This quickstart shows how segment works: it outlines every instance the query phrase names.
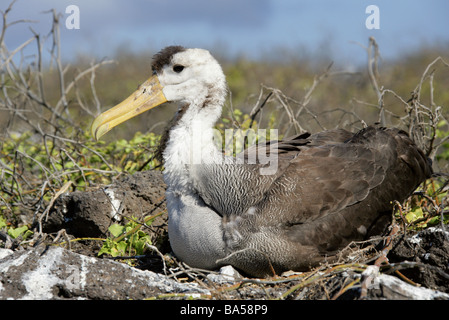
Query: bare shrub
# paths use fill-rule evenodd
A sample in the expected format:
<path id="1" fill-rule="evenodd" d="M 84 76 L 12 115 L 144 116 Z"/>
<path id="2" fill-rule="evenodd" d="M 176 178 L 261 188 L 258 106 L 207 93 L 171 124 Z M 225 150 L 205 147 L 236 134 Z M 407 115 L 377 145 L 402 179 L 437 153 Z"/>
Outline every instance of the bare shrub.
<path id="1" fill-rule="evenodd" d="M 58 195 L 82 185 L 87 185 L 89 180 L 87 173 L 94 171 L 102 173 L 116 173 L 102 155 L 86 144 L 86 125 L 82 120 L 89 119 L 100 111 L 101 105 L 95 91 L 95 79 L 97 69 L 111 61 L 92 62 L 90 66 L 82 71 L 62 63 L 59 30 L 60 16 L 54 10 L 47 13 L 53 17 L 49 34 L 45 37 L 35 32 L 30 21 L 24 20 L 9 21 L 8 16 L 15 2 L 14 0 L 5 11 L 1 12 L 3 23 L 0 35 L 0 174 L 0 201 L 1 213 L 9 219 L 31 224 L 30 217 L 34 217 L 34 221 L 42 222 L 42 215 L 47 212 L 50 205 Z M 14 49 L 10 51 L 5 42 L 5 35 L 10 27 L 16 24 L 29 24 L 32 36 Z M 86 160 L 87 154 L 96 155 L 102 164 L 93 168 Z M 88 82 L 91 95 L 87 96 L 79 88 L 83 82 Z M 23 54 L 24 49 L 35 45 L 34 56 L 27 56 Z M 69 182 L 81 176 L 81 183 L 73 185 Z M 48 52 L 44 49 L 46 43 L 51 43 L 51 48 Z"/>
<path id="2" fill-rule="evenodd" d="M 393 90 L 385 87 L 380 83 L 380 75 L 379 66 L 380 54 L 377 42 L 371 36 L 368 46 L 364 48 L 367 53 L 367 70 L 370 83 L 378 101 L 365 101 L 353 97 L 352 102 L 360 107 L 353 109 L 338 107 L 333 107 L 324 111 L 309 105 L 317 87 L 330 77 L 354 74 L 346 71 L 331 71 L 332 64 L 327 67 L 324 72 L 314 77 L 313 81 L 300 99 L 293 98 L 284 94 L 280 89 L 267 86 L 262 84 L 258 99 L 250 114 L 254 119 L 257 114 L 259 122 L 263 122 L 261 108 L 273 103 L 277 109 L 282 110 L 279 117 L 280 128 L 282 136 L 306 131 L 323 130 L 340 127 L 355 131 L 367 125 L 368 120 L 363 118 L 363 108 L 369 108 L 378 109 L 377 122 L 384 126 L 398 126 L 407 132 L 433 161 L 440 150 L 449 140 L 449 132 L 448 111 L 448 107 L 437 105 L 435 101 L 434 76 L 436 72 L 442 72 L 449 73 L 449 63 L 439 56 L 426 66 L 419 83 L 415 88 L 410 88 L 410 96 L 402 97 Z M 399 101 L 403 108 L 401 113 L 395 112 L 386 101 L 388 95 Z M 330 116 L 332 118 L 331 127 L 326 126 Z M 427 81 L 428 85 L 424 86 Z"/>

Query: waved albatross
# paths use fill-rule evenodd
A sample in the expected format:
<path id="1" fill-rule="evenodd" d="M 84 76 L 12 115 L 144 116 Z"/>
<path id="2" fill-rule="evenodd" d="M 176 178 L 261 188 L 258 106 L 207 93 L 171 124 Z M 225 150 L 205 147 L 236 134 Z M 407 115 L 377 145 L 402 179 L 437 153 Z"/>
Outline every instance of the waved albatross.
<path id="1" fill-rule="evenodd" d="M 155 54 L 152 65 L 153 75 L 124 101 L 96 118 L 92 126 L 93 135 L 98 139 L 115 126 L 141 113 L 166 102 L 178 102 L 179 106 L 163 153 L 164 165 L 164 178 L 167 184 L 166 197 L 169 217 L 168 228 L 171 247 L 176 256 L 192 267 L 214 269 L 224 265 L 231 265 L 251 276 L 264 277 L 290 270 L 304 271 L 333 256 L 351 241 L 364 239 L 385 230 L 391 220 L 392 200 L 403 201 L 433 172 L 429 160 L 404 132 L 398 129 L 369 126 L 355 133 L 339 129 L 312 134 L 306 133 L 246 150 L 245 155 L 270 149 L 271 155 L 277 156 L 277 171 L 262 175 L 261 170 L 267 164 L 240 162 L 237 157 L 225 156 L 213 143 L 213 126 L 221 115 L 227 87 L 222 68 L 207 50 L 170 46 Z M 201 155 L 198 161 L 191 161 L 196 155 Z"/>

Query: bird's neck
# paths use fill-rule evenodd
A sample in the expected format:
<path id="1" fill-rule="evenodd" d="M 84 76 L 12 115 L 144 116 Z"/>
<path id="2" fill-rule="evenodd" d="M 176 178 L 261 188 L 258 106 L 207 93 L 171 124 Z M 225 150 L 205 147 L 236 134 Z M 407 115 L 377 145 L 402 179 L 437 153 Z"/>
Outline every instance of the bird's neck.
<path id="1" fill-rule="evenodd" d="M 190 170 L 192 165 L 212 164 L 223 162 L 223 155 L 217 148 L 214 142 L 214 126 L 221 113 L 221 105 L 210 105 L 206 106 L 191 104 L 186 107 L 180 109 L 179 119 L 172 128 L 169 133 L 168 141 L 163 155 L 164 159 L 164 175 L 168 185 L 176 188 L 189 189 L 192 185 Z"/>

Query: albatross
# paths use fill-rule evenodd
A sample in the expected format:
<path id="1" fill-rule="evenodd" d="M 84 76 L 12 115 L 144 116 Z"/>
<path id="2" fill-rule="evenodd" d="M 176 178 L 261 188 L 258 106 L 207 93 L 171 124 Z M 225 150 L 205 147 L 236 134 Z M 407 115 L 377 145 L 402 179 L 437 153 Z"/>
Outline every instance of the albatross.
<path id="1" fill-rule="evenodd" d="M 277 157 L 277 167 L 270 173 L 262 173 L 267 163 L 238 161 L 243 158 L 226 155 L 215 146 L 213 128 L 221 114 L 227 91 L 226 79 L 220 65 L 207 50 L 170 45 L 153 56 L 151 77 L 124 101 L 98 116 L 92 124 L 93 136 L 98 139 L 114 127 L 127 120 L 166 102 L 176 102 L 179 106 L 172 123 L 163 153 L 169 240 L 174 254 L 189 266 L 211 270 L 227 265 L 231 265 L 249 276 L 262 277 L 272 276 L 289 270 L 305 271 L 334 256 L 352 241 L 362 240 L 385 231 L 391 221 L 393 201 L 403 201 L 424 181 L 432 175 L 431 162 L 403 130 L 372 125 L 354 133 L 341 129 L 325 131 L 313 134 L 305 133 L 277 141 L 271 141 L 262 146 L 251 146 L 244 154 L 267 152 Z"/>

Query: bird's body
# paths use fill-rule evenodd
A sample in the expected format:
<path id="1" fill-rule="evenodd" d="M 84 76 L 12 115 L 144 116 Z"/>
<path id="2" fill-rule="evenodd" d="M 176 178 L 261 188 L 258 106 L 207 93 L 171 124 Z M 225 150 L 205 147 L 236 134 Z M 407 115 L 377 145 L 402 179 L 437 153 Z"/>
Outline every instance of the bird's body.
<path id="1" fill-rule="evenodd" d="M 164 101 L 178 101 L 180 105 L 163 154 L 167 187 L 166 197 L 169 216 L 169 238 L 174 253 L 182 260 L 193 267 L 212 269 L 229 264 L 252 276 L 267 276 L 289 270 L 305 270 L 333 255 L 349 243 L 383 231 L 390 221 L 393 200 L 402 201 L 412 193 L 418 185 L 431 175 L 432 169 L 427 159 L 403 131 L 370 126 L 354 134 L 344 130 L 332 130 L 311 135 L 307 133 L 244 151 L 245 155 L 269 151 L 276 159 L 276 170 L 263 174 L 266 163 L 250 163 L 228 156 L 217 150 L 213 141 L 213 126 L 220 116 L 226 93 L 226 81 L 220 66 L 206 50 L 168 47 L 155 56 L 153 71 L 158 82 L 151 78 L 129 98 L 132 103 L 150 92 L 153 100 L 155 90 L 162 91 Z M 96 137 L 109 131 L 110 114 L 96 120 L 93 127 Z M 147 109 L 155 105 L 154 101 L 139 103 L 139 114 L 142 106 Z M 125 114 L 118 105 L 120 115 Z"/>

